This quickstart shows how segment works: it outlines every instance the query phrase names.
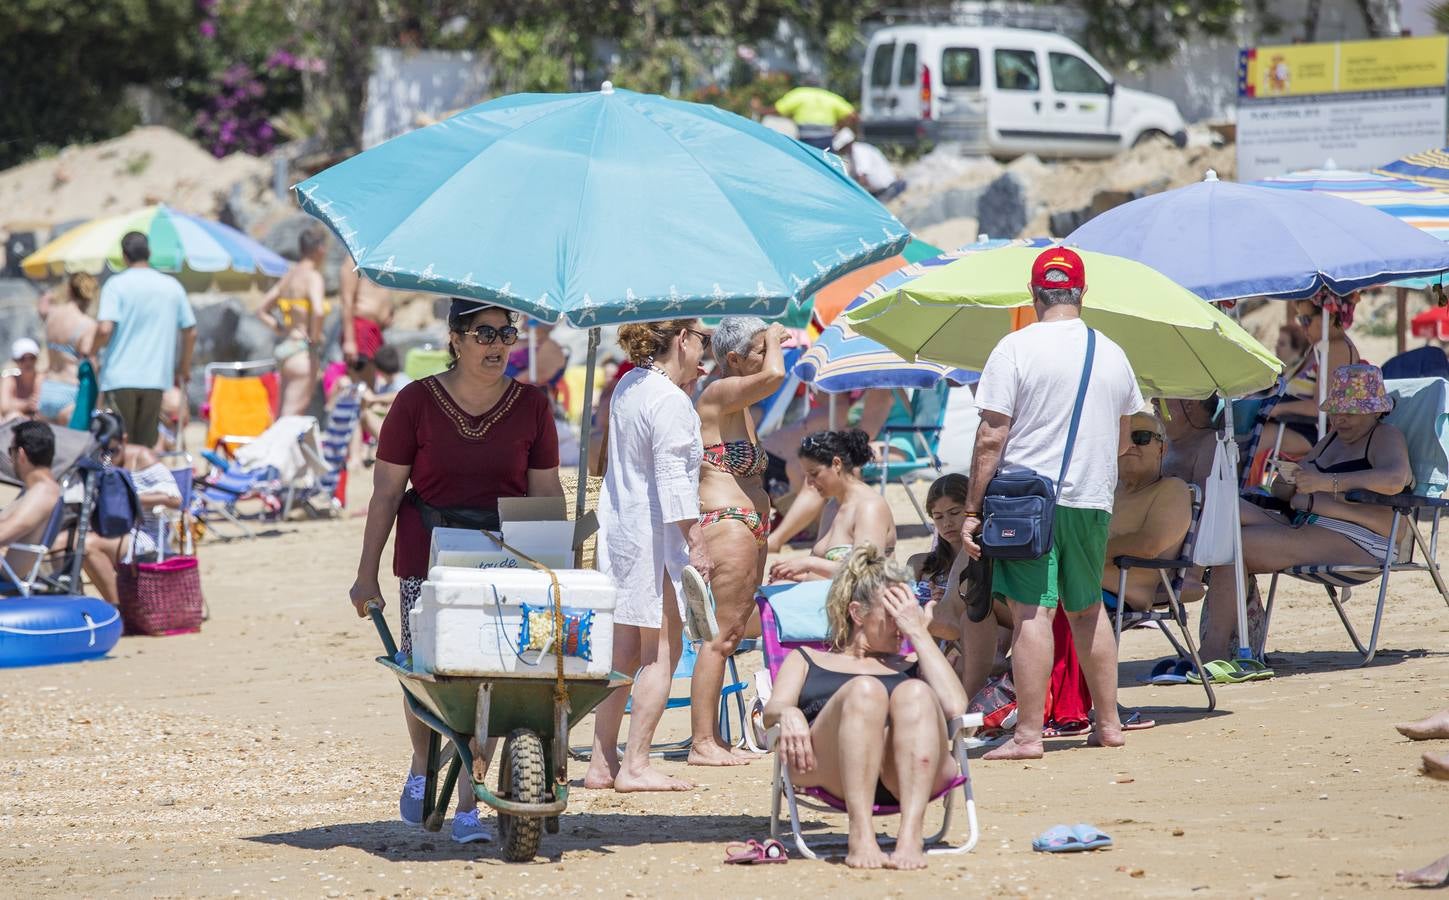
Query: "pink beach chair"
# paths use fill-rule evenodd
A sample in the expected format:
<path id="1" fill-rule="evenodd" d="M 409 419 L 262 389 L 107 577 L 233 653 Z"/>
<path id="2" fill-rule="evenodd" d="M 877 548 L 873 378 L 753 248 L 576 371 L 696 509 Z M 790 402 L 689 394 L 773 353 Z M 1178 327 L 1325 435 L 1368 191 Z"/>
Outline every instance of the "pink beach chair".
<path id="1" fill-rule="evenodd" d="M 762 629 L 761 647 L 766 667 L 755 677 L 758 695 L 748 735 L 763 722 L 763 706 L 768 701 L 774 678 L 786 656 L 798 648 L 828 650 L 828 628 L 824 608 L 829 581 L 763 586 L 756 596 Z M 946 726 L 952 754 L 957 763 L 958 775 L 931 800 L 944 799 L 943 819 L 939 830 L 925 839 L 929 854 L 959 854 L 971 851 L 980 837 L 965 742 L 968 729 L 981 727 L 981 714 L 969 714 L 952 719 Z M 844 800 L 819 787 L 795 788 L 780 755 L 776 753 L 773 765 L 770 832 L 772 838 L 781 839 L 781 800 L 787 807 L 789 824 L 796 848 L 807 859 L 820 859 L 807 843 L 800 826 L 799 805 L 803 805 L 820 812 L 846 812 Z M 964 801 L 969 833 L 966 842 L 952 847 L 944 843 L 951 821 L 957 792 Z M 764 750 L 773 751 L 780 735 L 778 726 L 763 732 Z M 875 805 L 872 812 L 877 816 L 899 815 L 898 806 Z M 843 844 L 839 839 L 827 843 Z"/>

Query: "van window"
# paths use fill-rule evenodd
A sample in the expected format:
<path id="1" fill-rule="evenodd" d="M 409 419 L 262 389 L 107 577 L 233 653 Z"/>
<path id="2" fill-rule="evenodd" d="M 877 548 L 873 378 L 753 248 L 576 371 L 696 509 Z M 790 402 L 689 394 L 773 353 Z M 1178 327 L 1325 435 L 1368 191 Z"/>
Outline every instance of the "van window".
<path id="1" fill-rule="evenodd" d="M 942 60 L 942 83 L 946 87 L 980 88 L 981 82 L 979 51 L 975 48 L 953 47 L 944 50 Z"/>
<path id="2" fill-rule="evenodd" d="M 914 85 L 917 80 L 917 45 L 913 43 L 906 43 L 902 50 L 900 63 L 898 69 L 898 86 L 904 86 Z"/>
<path id="3" fill-rule="evenodd" d="M 887 88 L 891 86 L 892 66 L 895 48 L 894 42 L 880 44 L 876 47 L 872 58 L 870 83 L 872 87 Z"/>
<path id="4" fill-rule="evenodd" d="M 1103 94 L 1108 94 L 1108 84 L 1095 69 L 1078 57 L 1066 53 L 1050 52 L 1049 59 L 1053 87 L 1056 92 Z"/>
<path id="5" fill-rule="evenodd" d="M 1007 90 L 1037 91 L 1041 88 L 1035 53 L 1029 50 L 1019 50 L 999 49 L 994 52 L 996 81 L 998 89 Z"/>

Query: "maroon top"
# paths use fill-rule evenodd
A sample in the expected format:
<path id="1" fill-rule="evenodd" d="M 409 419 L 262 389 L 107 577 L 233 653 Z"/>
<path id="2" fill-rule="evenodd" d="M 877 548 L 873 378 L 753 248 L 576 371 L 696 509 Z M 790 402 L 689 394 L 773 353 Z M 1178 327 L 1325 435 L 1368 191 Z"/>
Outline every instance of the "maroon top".
<path id="1" fill-rule="evenodd" d="M 431 376 L 404 386 L 398 393 L 381 427 L 376 456 L 381 461 L 411 467 L 409 481 L 424 502 L 432 506 L 496 510 L 499 497 L 527 497 L 529 469 L 553 469 L 559 465 L 558 438 L 548 399 L 539 388 L 511 381 L 494 407 L 478 417 L 461 410 L 437 378 Z M 404 499 L 397 512 L 393 567 L 396 577 L 427 577 L 430 537 L 415 506 Z"/>

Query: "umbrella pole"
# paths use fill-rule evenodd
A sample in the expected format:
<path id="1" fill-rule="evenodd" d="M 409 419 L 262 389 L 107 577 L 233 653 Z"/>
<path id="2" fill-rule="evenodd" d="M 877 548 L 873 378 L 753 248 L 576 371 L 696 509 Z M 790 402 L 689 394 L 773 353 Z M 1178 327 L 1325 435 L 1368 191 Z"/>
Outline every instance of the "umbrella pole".
<path id="1" fill-rule="evenodd" d="M 1406 329 L 1407 325 L 1407 312 L 1408 288 L 1395 288 L 1396 318 L 1396 354 L 1402 354 L 1406 351 L 1407 339 Z"/>
<path id="2" fill-rule="evenodd" d="M 828 407 L 828 429 L 833 432 L 837 429 L 835 395 L 832 393 L 824 393 Z"/>
<path id="3" fill-rule="evenodd" d="M 1252 651 L 1249 646 L 1247 615 L 1246 575 L 1242 551 L 1241 510 L 1238 502 L 1230 505 L 1233 527 L 1233 562 L 1237 599 L 1237 659 L 1252 659 Z M 1221 439 L 1232 470 L 1237 472 L 1238 450 L 1233 434 L 1232 398 L 1225 398 L 1223 435 Z"/>
<path id="4" fill-rule="evenodd" d="M 1330 350 L 1329 341 L 1329 313 L 1325 308 L 1322 312 L 1322 338 L 1319 363 L 1318 386 L 1318 400 L 1319 404 L 1318 425 L 1318 434 L 1320 438 L 1327 433 L 1327 415 L 1323 410 L 1323 406 L 1326 400 L 1326 391 L 1330 374 L 1328 370 Z"/>
<path id="5" fill-rule="evenodd" d="M 600 335 L 600 329 L 596 327 L 589 330 L 585 379 L 581 412 L 580 445 L 576 494 L 576 521 L 582 519 L 585 514 L 587 483 L 589 475 L 589 455 L 591 431 L 591 415 L 595 369 Z"/>
<path id="6" fill-rule="evenodd" d="M 528 339 L 528 349 L 529 353 L 528 362 L 528 379 L 531 384 L 537 384 L 537 366 L 536 357 L 537 349 L 536 330 L 531 322 L 527 325 Z"/>

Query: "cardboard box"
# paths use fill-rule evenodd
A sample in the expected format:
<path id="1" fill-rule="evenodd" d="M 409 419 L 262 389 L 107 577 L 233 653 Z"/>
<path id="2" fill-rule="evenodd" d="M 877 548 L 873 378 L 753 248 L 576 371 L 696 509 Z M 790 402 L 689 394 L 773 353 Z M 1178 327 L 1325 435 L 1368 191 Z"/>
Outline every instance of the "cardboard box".
<path id="1" fill-rule="evenodd" d="M 499 513 L 503 528 L 502 541 L 540 563 L 554 569 L 573 569 L 583 542 L 597 530 L 597 518 L 591 511 L 578 521 L 568 521 L 565 497 L 548 498 L 504 498 L 499 500 Z M 502 546 L 496 536 L 484 531 L 452 528 L 436 528 L 432 533 L 429 567 L 439 566 L 473 568 L 531 568 L 529 564 Z"/>

